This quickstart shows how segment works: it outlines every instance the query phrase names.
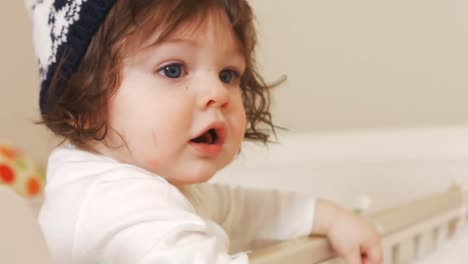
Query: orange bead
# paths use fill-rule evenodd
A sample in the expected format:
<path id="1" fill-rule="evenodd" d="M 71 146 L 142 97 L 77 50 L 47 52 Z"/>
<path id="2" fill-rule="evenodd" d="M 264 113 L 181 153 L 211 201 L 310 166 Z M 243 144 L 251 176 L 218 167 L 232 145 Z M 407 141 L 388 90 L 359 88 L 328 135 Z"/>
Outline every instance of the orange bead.
<path id="1" fill-rule="evenodd" d="M 14 159 L 17 155 L 17 151 L 11 148 L 3 147 L 0 146 L 0 154 L 2 154 L 8 158 L 10 159 Z"/>
<path id="2" fill-rule="evenodd" d="M 4 183 L 9 184 L 13 183 L 15 179 L 15 175 L 13 170 L 8 166 L 3 164 L 0 164 L 0 178 Z"/>
<path id="3" fill-rule="evenodd" d="M 35 195 L 39 193 L 40 191 L 40 185 L 38 181 L 34 178 L 32 177 L 28 179 L 27 184 L 27 191 L 29 195 Z"/>

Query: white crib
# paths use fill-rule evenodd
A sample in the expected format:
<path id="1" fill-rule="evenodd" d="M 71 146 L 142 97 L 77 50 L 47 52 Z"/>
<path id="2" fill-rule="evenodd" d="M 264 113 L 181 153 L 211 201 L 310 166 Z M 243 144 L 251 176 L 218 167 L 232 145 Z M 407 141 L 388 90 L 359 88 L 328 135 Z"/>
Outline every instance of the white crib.
<path id="1" fill-rule="evenodd" d="M 370 216 L 369 220 L 375 223 L 381 231 L 383 240 L 385 264 L 408 264 L 429 254 L 438 248 L 443 241 L 452 237 L 459 231 L 467 219 L 466 211 L 467 207 L 466 193 L 460 186 L 451 190 L 411 202 L 402 206 L 377 213 Z M 328 242 L 324 239 L 311 237 L 285 242 L 255 251 L 251 255 L 252 264 L 275 264 L 283 263 L 306 264 L 333 264 L 344 263 L 335 256 Z"/>

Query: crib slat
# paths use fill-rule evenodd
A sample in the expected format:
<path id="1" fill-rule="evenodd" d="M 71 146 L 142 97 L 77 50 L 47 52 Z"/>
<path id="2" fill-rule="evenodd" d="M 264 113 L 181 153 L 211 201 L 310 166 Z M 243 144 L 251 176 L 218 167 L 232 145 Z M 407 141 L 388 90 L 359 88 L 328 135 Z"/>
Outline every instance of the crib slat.
<path id="1" fill-rule="evenodd" d="M 383 252 L 384 262 L 386 264 L 392 264 L 394 263 L 393 259 L 394 259 L 393 245 L 389 245 L 385 243 L 385 241 L 384 240 L 382 244 L 383 248 Z"/>
<path id="2" fill-rule="evenodd" d="M 463 212 L 461 217 L 454 218 L 452 221 L 451 220 L 448 226 L 448 238 L 452 238 L 460 229 L 462 225 L 462 219 L 464 214 Z"/>
<path id="3" fill-rule="evenodd" d="M 435 245 L 432 239 L 432 230 L 427 230 L 429 231 L 422 232 L 419 236 L 419 240 L 418 244 L 416 248 L 416 258 L 420 258 L 427 255 L 432 251 L 433 251 Z"/>
<path id="4" fill-rule="evenodd" d="M 449 229 L 448 231 L 449 227 L 448 223 L 442 223 L 439 227 L 439 231 L 437 239 L 437 246 L 438 246 L 444 241 L 448 239 Z"/>
<path id="5" fill-rule="evenodd" d="M 434 247 L 437 248 L 443 241 L 447 239 L 448 235 L 448 226 L 447 224 L 443 224 L 434 228 L 433 233 L 433 239 Z"/>
<path id="6" fill-rule="evenodd" d="M 414 258 L 414 244 L 412 240 L 406 240 L 394 246 L 393 253 L 393 257 L 392 264 L 409 264 Z"/>

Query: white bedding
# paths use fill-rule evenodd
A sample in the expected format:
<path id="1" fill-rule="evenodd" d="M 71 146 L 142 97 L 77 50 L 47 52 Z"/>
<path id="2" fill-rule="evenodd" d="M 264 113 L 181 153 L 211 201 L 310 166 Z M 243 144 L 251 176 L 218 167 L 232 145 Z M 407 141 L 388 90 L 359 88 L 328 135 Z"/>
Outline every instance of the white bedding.
<path id="1" fill-rule="evenodd" d="M 414 264 L 464 264 L 468 263 L 468 225 L 465 225 L 453 238 L 442 243 L 439 248 L 429 255 L 415 262 Z"/>

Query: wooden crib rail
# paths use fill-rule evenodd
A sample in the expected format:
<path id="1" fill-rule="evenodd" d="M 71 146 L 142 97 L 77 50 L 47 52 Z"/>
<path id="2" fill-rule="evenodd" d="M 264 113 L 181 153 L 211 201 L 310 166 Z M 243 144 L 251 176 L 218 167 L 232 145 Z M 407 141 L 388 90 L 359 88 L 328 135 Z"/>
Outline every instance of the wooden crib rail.
<path id="1" fill-rule="evenodd" d="M 411 202 L 400 207 L 389 209 L 372 215 L 368 218 L 377 225 L 381 231 L 385 258 L 385 264 L 407 264 L 416 259 L 426 255 L 435 249 L 440 242 L 453 236 L 466 219 L 464 196 L 460 187 Z M 288 241 L 274 245 L 252 252 L 250 258 L 252 264 L 275 264 L 279 263 L 308 264 L 334 264 L 345 263 L 335 256 L 331 247 L 325 238 L 310 237 Z"/>

